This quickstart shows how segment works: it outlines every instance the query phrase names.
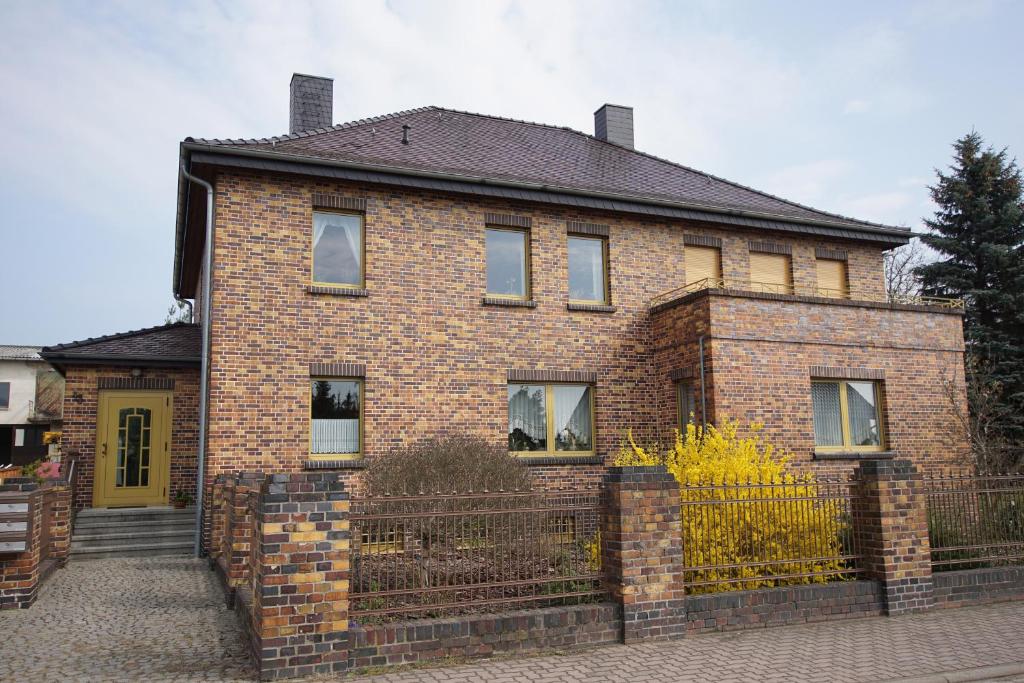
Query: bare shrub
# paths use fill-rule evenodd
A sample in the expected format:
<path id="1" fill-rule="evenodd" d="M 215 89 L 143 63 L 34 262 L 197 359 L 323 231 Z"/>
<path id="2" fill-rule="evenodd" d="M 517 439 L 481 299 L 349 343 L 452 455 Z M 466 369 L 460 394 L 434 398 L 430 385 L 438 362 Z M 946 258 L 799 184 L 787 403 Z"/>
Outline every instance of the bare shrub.
<path id="1" fill-rule="evenodd" d="M 444 435 L 422 440 L 414 444 L 397 447 L 373 459 L 367 469 L 365 481 L 370 495 L 392 495 L 428 493 L 457 493 L 529 490 L 531 486 L 530 471 L 521 461 L 509 455 L 505 447 L 471 435 Z"/>

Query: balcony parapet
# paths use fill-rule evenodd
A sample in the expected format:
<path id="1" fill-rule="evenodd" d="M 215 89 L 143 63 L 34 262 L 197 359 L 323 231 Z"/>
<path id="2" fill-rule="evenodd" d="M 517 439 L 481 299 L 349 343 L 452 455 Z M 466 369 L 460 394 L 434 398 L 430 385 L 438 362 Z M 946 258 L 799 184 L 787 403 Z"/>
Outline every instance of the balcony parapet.
<path id="1" fill-rule="evenodd" d="M 791 302 L 874 308 L 889 308 L 895 310 L 910 310 L 942 313 L 963 316 L 965 304 L 963 300 L 928 296 L 872 296 L 858 293 L 855 298 L 847 291 L 819 288 L 816 295 L 794 294 L 792 286 L 750 281 L 739 283 L 713 278 L 705 278 L 657 295 L 650 302 L 649 309 L 652 314 L 693 300 L 702 296 L 725 296 L 774 300 Z"/>

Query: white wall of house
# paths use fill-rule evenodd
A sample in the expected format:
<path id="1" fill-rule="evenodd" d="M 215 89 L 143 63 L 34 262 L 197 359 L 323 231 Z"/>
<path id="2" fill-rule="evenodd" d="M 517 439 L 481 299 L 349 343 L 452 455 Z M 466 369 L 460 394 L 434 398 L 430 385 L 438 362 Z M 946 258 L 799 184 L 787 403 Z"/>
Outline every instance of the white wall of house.
<path id="1" fill-rule="evenodd" d="M 37 372 L 47 368 L 46 363 L 17 360 L 0 360 L 0 382 L 10 382 L 10 398 L 7 410 L 0 407 L 0 424 L 8 425 L 28 423 L 35 398 Z"/>

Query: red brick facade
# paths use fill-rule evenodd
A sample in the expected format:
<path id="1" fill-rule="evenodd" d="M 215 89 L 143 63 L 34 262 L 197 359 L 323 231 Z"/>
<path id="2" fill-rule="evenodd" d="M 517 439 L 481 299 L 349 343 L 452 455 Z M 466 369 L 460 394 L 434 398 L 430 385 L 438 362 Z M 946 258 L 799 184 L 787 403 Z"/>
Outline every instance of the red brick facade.
<path id="1" fill-rule="evenodd" d="M 63 452 L 77 455 L 78 478 L 75 508 L 92 507 L 95 478 L 95 454 L 100 382 L 117 378 L 129 383 L 132 379 L 131 368 L 78 365 L 71 365 L 66 368 L 66 386 L 64 407 Z M 182 488 L 194 496 L 196 481 L 198 437 L 198 369 L 144 368 L 142 380 L 173 380 L 172 424 L 171 428 L 169 497 Z"/>
<path id="2" fill-rule="evenodd" d="M 351 363 L 365 367 L 363 431 L 367 458 L 393 445 L 447 430 L 462 429 L 504 442 L 507 433 L 507 371 L 529 369 L 596 372 L 595 419 L 597 461 L 610 462 L 629 428 L 641 439 L 669 439 L 677 417 L 667 355 L 676 355 L 692 370 L 697 359 L 696 335 L 708 333 L 709 416 L 765 420 L 769 436 L 809 461 L 813 437 L 807 368 L 812 365 L 886 369 L 887 424 L 894 448 L 911 459 L 948 458 L 951 449 L 934 424 L 945 396 L 936 379 L 947 370 L 962 383 L 960 318 L 955 315 L 716 296 L 686 305 L 703 310 L 705 319 L 689 319 L 688 342 L 680 346 L 659 329 L 664 314 L 651 315 L 649 304 L 654 295 L 686 283 L 684 236 L 698 234 L 721 238 L 723 277 L 738 284 L 748 279 L 750 239 L 782 244 L 791 251 L 796 295 L 816 293 L 815 250 L 829 249 L 846 254 L 852 298 L 876 299 L 884 293 L 881 249 L 857 242 L 825 241 L 692 223 L 643 220 L 612 213 L 587 212 L 415 191 L 389 191 L 377 186 L 322 182 L 302 177 L 226 171 L 216 175 L 208 479 L 222 472 L 300 470 L 308 458 L 310 365 L 317 363 Z M 310 286 L 313 194 L 365 206 L 366 283 L 359 296 L 332 294 Z M 488 213 L 529 219 L 532 308 L 485 304 L 486 263 L 483 240 Z M 568 310 L 566 233 L 571 220 L 607 225 L 612 312 Z M 597 481 L 604 467 L 580 463 L 537 466 L 541 482 Z M 912 394 L 913 406 L 901 405 Z"/>

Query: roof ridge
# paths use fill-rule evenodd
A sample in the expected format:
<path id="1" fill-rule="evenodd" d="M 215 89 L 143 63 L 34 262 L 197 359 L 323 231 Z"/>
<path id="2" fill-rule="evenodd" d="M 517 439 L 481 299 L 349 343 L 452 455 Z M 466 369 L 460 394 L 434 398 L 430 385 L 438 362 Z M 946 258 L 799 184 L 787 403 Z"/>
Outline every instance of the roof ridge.
<path id="1" fill-rule="evenodd" d="M 684 164 L 644 151 L 627 147 L 599 138 L 592 134 L 569 127 L 526 120 L 436 106 L 431 106 L 409 111 L 415 113 L 432 109 L 447 112 L 533 126 L 577 134 L 596 142 L 608 145 L 625 152 L 635 154 L 721 182 L 806 210 L 850 222 L 885 228 L 897 227 L 864 220 L 820 209 L 785 198 Z"/>
<path id="2" fill-rule="evenodd" d="M 600 144 L 608 145 L 627 154 L 631 153 L 692 174 L 710 181 L 714 181 L 779 202 L 792 208 L 810 212 L 831 221 L 854 227 L 858 226 L 891 230 L 911 231 L 907 228 L 869 221 L 822 209 L 788 199 L 654 154 L 601 139 L 591 134 L 569 127 L 432 105 L 428 105 L 334 125 L 329 128 L 322 128 L 266 138 L 253 139 L 219 139 L 185 138 L 186 142 L 219 145 L 246 145 L 269 144 L 300 139 L 396 119 L 405 116 L 433 111 L 469 116 L 575 134 Z M 784 213 L 767 211 L 763 214 L 783 221 L 791 217 Z M 734 208 L 742 209 L 741 205 L 731 204 Z M 730 204 L 723 204 L 721 208 L 727 208 Z"/>
<path id="3" fill-rule="evenodd" d="M 270 144 L 309 137 L 332 132 L 339 130 L 349 129 L 393 119 L 408 115 L 442 108 L 431 106 L 425 106 L 342 123 L 333 125 L 327 128 L 320 128 L 268 137 L 260 138 L 211 139 L 187 137 L 184 141 L 204 144 L 235 145 L 262 144 Z"/>
<path id="4" fill-rule="evenodd" d="M 45 346 L 41 348 L 41 352 L 50 352 L 70 349 L 96 343 L 118 339 L 179 327 L 198 327 L 198 324 L 179 321 L 155 326 L 95 337 L 88 338 L 51 346 Z"/>

